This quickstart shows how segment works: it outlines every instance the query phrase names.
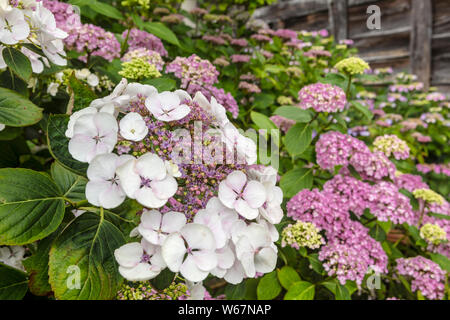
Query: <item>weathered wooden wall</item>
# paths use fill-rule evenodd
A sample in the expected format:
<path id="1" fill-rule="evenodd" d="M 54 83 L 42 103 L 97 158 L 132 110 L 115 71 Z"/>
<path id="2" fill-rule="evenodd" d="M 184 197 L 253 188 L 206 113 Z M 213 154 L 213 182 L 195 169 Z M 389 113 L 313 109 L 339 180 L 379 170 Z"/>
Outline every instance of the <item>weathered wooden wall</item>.
<path id="1" fill-rule="evenodd" d="M 396 71 L 405 71 L 415 73 L 427 85 L 437 86 L 441 91 L 450 94 L 450 0 L 280 0 L 275 5 L 258 9 L 255 13 L 255 17 L 263 19 L 275 27 L 283 27 L 298 30 L 309 30 L 328 29 L 337 39 L 352 38 L 360 52 L 360 56 L 367 60 L 373 68 L 391 66 Z M 381 30 L 369 30 L 366 23 L 368 18 L 367 7 L 374 4 L 381 8 Z"/>

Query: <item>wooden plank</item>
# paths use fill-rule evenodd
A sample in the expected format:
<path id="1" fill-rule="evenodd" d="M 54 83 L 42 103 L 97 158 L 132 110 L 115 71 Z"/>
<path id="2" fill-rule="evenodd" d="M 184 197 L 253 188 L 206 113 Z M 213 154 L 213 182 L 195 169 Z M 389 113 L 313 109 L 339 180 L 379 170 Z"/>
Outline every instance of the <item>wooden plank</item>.
<path id="1" fill-rule="evenodd" d="M 450 32 L 450 1 L 446 0 L 433 0 L 433 34 L 437 34 Z"/>
<path id="2" fill-rule="evenodd" d="M 376 5 L 380 8 L 381 16 L 381 30 L 369 30 L 367 27 L 367 20 L 369 16 L 367 13 L 367 5 L 362 5 L 353 7 L 349 7 L 348 14 L 349 39 L 354 39 L 355 35 L 360 36 L 365 34 L 371 32 L 370 36 L 376 36 L 376 33 L 389 32 L 392 30 L 401 30 L 405 28 L 410 28 L 410 24 L 411 0 L 382 0 L 380 1 L 374 1 L 371 3 Z"/>
<path id="3" fill-rule="evenodd" d="M 334 36 L 337 41 L 347 39 L 348 35 L 347 13 L 348 9 L 348 0 L 328 0 L 329 22 L 331 32 Z"/>
<path id="4" fill-rule="evenodd" d="M 268 23 L 272 23 L 281 20 L 285 20 L 293 18 L 306 16 L 315 13 L 328 10 L 328 0 L 292 0 L 288 1 L 279 1 L 272 5 L 256 9 L 253 14 L 253 18 L 262 19 Z M 375 0 L 348 0 L 348 6 L 353 6 L 371 3 Z M 340 2 L 344 0 L 334 0 Z"/>
<path id="5" fill-rule="evenodd" d="M 450 38 L 450 32 L 446 32 L 448 33 L 437 34 L 433 34 L 432 37 L 433 40 L 447 39 Z"/>
<path id="6" fill-rule="evenodd" d="M 328 0 L 293 0 L 289 1 L 281 1 L 273 5 L 260 8 L 255 10 L 253 16 L 255 18 L 264 20 L 268 23 L 272 23 L 280 20 L 284 20 L 292 18 L 306 16 L 313 13 L 321 11 L 326 11 L 328 7 L 327 3 Z"/>
<path id="7" fill-rule="evenodd" d="M 400 27 L 395 29 L 387 30 L 379 30 L 362 33 L 353 35 L 351 38 L 355 40 L 373 37 L 380 37 L 396 35 L 403 34 L 409 34 L 411 30 L 411 26 L 408 26 L 404 27 Z"/>
<path id="8" fill-rule="evenodd" d="M 361 58 L 367 62 L 376 62 L 380 63 L 381 62 L 385 62 L 389 61 L 402 59 L 410 57 L 409 56 L 409 54 L 405 52 L 404 53 L 398 52 L 400 53 L 395 53 L 383 55 L 369 56 L 361 56 Z"/>
<path id="9" fill-rule="evenodd" d="M 432 14 L 432 5 L 431 0 L 411 0 L 412 7 L 411 14 L 411 28 L 410 45 L 411 67 L 412 73 L 418 76 L 419 81 L 423 82 L 426 90 L 429 89 L 431 77 L 431 51 L 433 15 Z"/>

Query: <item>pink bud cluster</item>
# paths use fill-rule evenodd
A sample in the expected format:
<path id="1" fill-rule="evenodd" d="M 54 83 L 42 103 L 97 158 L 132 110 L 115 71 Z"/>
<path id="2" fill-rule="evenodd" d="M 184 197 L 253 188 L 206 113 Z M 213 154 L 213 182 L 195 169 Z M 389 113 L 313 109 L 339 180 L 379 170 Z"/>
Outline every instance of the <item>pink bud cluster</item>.
<path id="1" fill-rule="evenodd" d="M 82 24 L 79 15 L 73 10 L 73 6 L 69 4 L 57 1 L 45 0 L 42 4 L 53 13 L 56 21 L 56 26 L 68 33 L 68 37 L 64 39 L 64 42 L 69 49 L 75 50 L 78 52 L 84 52 L 88 54 L 88 56 L 99 56 L 111 62 L 115 58 L 119 57 L 120 51 L 120 45 L 113 33 L 109 32 L 98 26 L 90 24 Z M 81 60 L 86 60 L 86 56 L 82 56 Z"/>
<path id="2" fill-rule="evenodd" d="M 346 96 L 344 91 L 340 88 L 334 85 L 328 84 L 318 83 L 306 86 L 300 90 L 298 94 L 298 98 L 300 102 L 299 106 L 303 109 L 309 109 L 311 108 L 317 112 L 339 112 L 344 110 L 346 106 L 347 102 Z"/>
<path id="3" fill-rule="evenodd" d="M 212 85 L 217 83 L 219 73 L 215 67 L 207 60 L 202 59 L 194 54 L 187 58 L 183 57 L 178 57 L 173 61 L 167 65 L 166 70 L 167 73 L 174 73 L 174 75 L 182 81 L 181 88 L 188 88 L 190 84 L 203 85 Z"/>
<path id="4" fill-rule="evenodd" d="M 387 272 L 387 257 L 380 244 L 368 235 L 368 229 L 363 226 L 358 222 L 350 219 L 350 215 L 348 209 L 343 203 L 339 197 L 332 193 L 325 191 L 320 191 L 315 189 L 311 191 L 307 190 L 301 191 L 289 201 L 287 205 L 287 215 L 296 220 L 314 223 L 318 228 L 325 230 L 327 241 L 327 245 L 321 248 L 319 255 L 319 259 L 324 262 L 322 263 L 329 276 L 336 276 L 339 281 L 343 284 L 348 280 L 352 280 L 360 285 L 369 269 L 375 267 L 380 272 Z"/>
<path id="5" fill-rule="evenodd" d="M 349 158 L 358 152 L 369 152 L 369 150 L 365 143 L 351 136 L 335 131 L 331 131 L 321 135 L 315 147 L 317 162 L 322 169 L 333 170 L 335 166 L 347 166 L 349 163 Z"/>
<path id="6" fill-rule="evenodd" d="M 160 39 L 152 34 L 135 28 L 133 28 L 129 31 L 127 30 L 122 33 L 122 38 L 127 39 L 128 47 L 129 45 L 129 50 L 133 50 L 141 48 L 146 48 L 146 49 L 158 52 L 161 56 L 166 57 L 168 53 Z"/>
<path id="7" fill-rule="evenodd" d="M 417 256 L 413 258 L 401 258 L 396 260 L 397 264 L 397 270 L 398 274 L 412 279 L 411 284 L 411 289 L 413 292 L 420 291 L 423 296 L 429 299 L 442 299 L 444 295 L 445 285 L 445 271 L 442 270 L 438 264 L 421 256 Z"/>
<path id="8" fill-rule="evenodd" d="M 450 164 L 418 164 L 416 167 L 419 172 L 426 174 L 432 172 L 436 173 L 437 174 L 443 174 L 447 176 L 450 176 Z"/>
<path id="9" fill-rule="evenodd" d="M 70 48 L 79 52 L 86 52 L 90 56 L 99 56 L 109 61 L 119 57 L 120 53 L 120 44 L 115 37 L 113 33 L 105 31 L 103 28 L 90 24 L 83 24 L 83 25 L 70 31 L 69 35 L 65 40 L 66 45 Z"/>

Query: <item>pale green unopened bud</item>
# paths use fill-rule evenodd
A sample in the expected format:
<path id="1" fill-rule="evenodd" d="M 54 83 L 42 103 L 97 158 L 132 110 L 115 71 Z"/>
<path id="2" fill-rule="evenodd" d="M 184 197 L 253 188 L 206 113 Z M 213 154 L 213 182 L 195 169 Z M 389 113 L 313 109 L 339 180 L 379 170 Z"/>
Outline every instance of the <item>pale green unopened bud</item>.
<path id="1" fill-rule="evenodd" d="M 316 249 L 325 243 L 323 237 L 319 234 L 320 230 L 313 224 L 308 222 L 298 221 L 294 224 L 289 224 L 282 232 L 282 246 L 290 245 L 292 247 L 298 249 L 301 247 L 306 247 L 312 249 Z"/>
<path id="2" fill-rule="evenodd" d="M 370 70 L 370 66 L 365 61 L 360 58 L 356 57 L 353 57 L 342 60 L 335 65 L 335 68 L 339 71 L 343 73 L 346 73 L 351 75 L 362 74 L 367 70 Z"/>
<path id="3" fill-rule="evenodd" d="M 155 65 L 151 64 L 142 58 L 134 58 L 130 61 L 124 62 L 122 64 L 122 69 L 119 74 L 126 78 L 131 79 L 136 79 L 155 78 L 160 77 L 161 73 L 157 69 Z"/>
<path id="4" fill-rule="evenodd" d="M 421 189 L 417 189 L 413 191 L 413 194 L 416 199 L 421 199 L 428 203 L 435 203 L 441 205 L 444 203 L 444 199 L 442 196 L 430 189 L 427 189 L 423 188 Z"/>
<path id="5" fill-rule="evenodd" d="M 447 240 L 447 235 L 445 230 L 444 230 L 439 226 L 434 224 L 428 223 L 427 222 L 420 230 L 420 236 L 425 240 L 430 243 L 434 245 L 437 245 Z"/>

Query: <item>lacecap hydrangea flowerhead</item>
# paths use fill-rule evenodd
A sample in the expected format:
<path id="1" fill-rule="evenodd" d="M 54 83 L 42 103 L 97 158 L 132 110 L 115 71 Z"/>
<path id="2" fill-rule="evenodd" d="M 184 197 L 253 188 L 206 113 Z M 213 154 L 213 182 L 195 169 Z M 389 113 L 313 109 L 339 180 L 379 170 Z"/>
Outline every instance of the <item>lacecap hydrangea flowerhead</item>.
<path id="1" fill-rule="evenodd" d="M 274 225 L 279 223 L 284 215 L 281 206 L 283 194 L 277 184 L 277 171 L 270 167 L 255 165 L 257 159 L 255 142 L 241 133 L 229 120 L 224 107 L 213 97 L 207 99 L 200 91 L 193 96 L 182 90 L 160 92 L 152 86 L 133 83 L 123 79 L 109 96 L 94 100 L 89 106 L 71 115 L 66 134 L 69 139 L 69 151 L 73 158 L 79 161 L 89 163 L 87 174 L 86 197 L 92 205 L 110 209 L 116 208 L 128 198 L 136 201 L 143 208 L 139 223 L 131 235 L 139 238 L 117 249 L 115 255 L 121 275 L 129 281 L 146 281 L 155 277 L 166 268 L 174 272 L 179 272 L 187 281 L 198 282 L 204 280 L 210 273 L 234 285 L 257 274 L 274 271 L 277 259 L 277 248 L 274 243 L 279 237 Z"/>

